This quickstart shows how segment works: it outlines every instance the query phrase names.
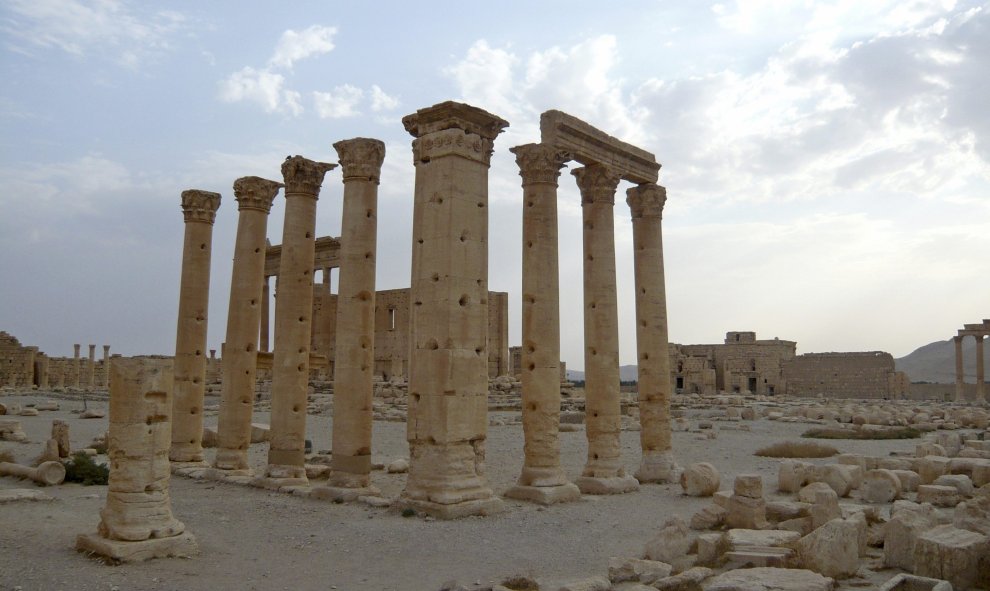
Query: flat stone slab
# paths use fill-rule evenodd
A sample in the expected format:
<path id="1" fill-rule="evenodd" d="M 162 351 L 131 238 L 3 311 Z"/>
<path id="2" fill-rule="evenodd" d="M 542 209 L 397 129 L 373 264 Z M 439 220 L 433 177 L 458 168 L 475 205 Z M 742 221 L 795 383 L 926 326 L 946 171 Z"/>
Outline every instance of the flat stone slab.
<path id="1" fill-rule="evenodd" d="M 575 484 L 583 494 L 594 495 L 622 494 L 639 490 L 639 482 L 634 476 L 628 476 L 604 478 L 582 476 L 574 480 Z"/>
<path id="2" fill-rule="evenodd" d="M 532 502 L 544 505 L 549 505 L 559 503 L 578 501 L 581 497 L 581 491 L 574 483 L 568 483 L 563 485 L 548 487 L 541 487 L 517 485 L 507 490 L 503 496 L 514 499 Z"/>
<path id="3" fill-rule="evenodd" d="M 822 576 L 809 570 L 766 567 L 757 567 L 730 571 L 706 580 L 703 585 L 703 591 L 833 591 L 835 583 L 833 579 Z"/>
<path id="4" fill-rule="evenodd" d="M 118 562 L 138 562 L 156 558 L 175 557 L 190 557 L 198 554 L 198 546 L 194 536 L 187 532 L 177 536 L 139 541 L 131 541 L 111 540 L 95 534 L 82 534 L 77 537 L 76 547 L 78 551 L 91 553 Z"/>
<path id="5" fill-rule="evenodd" d="M 542 143 L 551 145 L 569 154 L 575 160 L 585 165 L 601 164 L 611 169 L 624 179 L 637 184 L 657 182 L 660 165 L 651 153 L 615 138 L 577 118 L 557 110 L 550 110 L 541 114 L 540 125 Z"/>
<path id="6" fill-rule="evenodd" d="M 0 504 L 21 501 L 53 501 L 54 498 L 37 489 L 2 489 L 0 492 Z"/>

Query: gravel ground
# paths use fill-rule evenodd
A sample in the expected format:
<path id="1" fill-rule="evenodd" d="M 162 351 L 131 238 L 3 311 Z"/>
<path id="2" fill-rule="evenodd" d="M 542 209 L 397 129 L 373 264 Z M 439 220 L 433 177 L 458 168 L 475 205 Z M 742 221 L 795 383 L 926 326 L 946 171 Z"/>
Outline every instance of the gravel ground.
<path id="1" fill-rule="evenodd" d="M 239 486 L 174 477 L 170 488 L 174 513 L 196 537 L 202 553 L 193 559 L 156 560 L 133 565 L 107 566 L 73 550 L 76 534 L 95 532 L 107 487 L 70 484 L 45 489 L 56 501 L 0 504 L 0 590 L 194 590 L 243 589 L 435 591 L 451 578 L 470 585 L 488 584 L 517 573 L 535 577 L 544 589 L 555 589 L 565 581 L 606 573 L 609 556 L 638 556 L 666 519 L 677 514 L 685 518 L 712 501 L 682 496 L 679 485 L 647 485 L 637 493 L 607 497 L 586 496 L 580 502 L 544 508 L 507 499 L 503 514 L 445 522 L 403 517 L 394 511 L 355 504 L 334 504 Z M 702 440 L 697 433 L 675 432 L 673 449 L 681 465 L 708 460 L 720 470 L 723 490 L 741 473 L 762 473 L 767 499 L 775 498 L 777 460 L 753 456 L 754 450 L 775 441 L 798 437 L 809 425 L 758 420 L 741 423 L 716 422 L 717 440 Z M 73 447 L 83 447 L 107 427 L 106 419 L 84 420 L 70 411 L 83 408 L 81 401 L 61 399 L 61 410 L 34 417 L 7 417 L 20 420 L 32 443 L 0 443 L 0 449 L 11 450 L 22 464 L 39 454 L 55 417 L 69 420 Z M 493 488 L 500 492 L 512 486 L 522 463 L 523 430 L 519 424 L 489 428 L 486 465 Z M 374 428 L 375 456 L 385 461 L 406 456 L 405 423 L 376 422 Z M 914 449 L 915 441 L 831 441 L 842 452 L 882 455 Z M 584 431 L 561 434 L 562 461 L 567 474 L 577 476 L 585 460 L 586 444 Z M 308 428 L 316 450 L 330 448 L 330 418 L 310 416 Z M 375 471 L 373 480 L 386 496 L 398 496 L 406 476 Z M 621 433 L 627 471 L 634 472 L 639 458 L 639 432 Z M 44 395 L 0 395 L 0 401 L 22 405 L 50 398 Z M 0 476 L 0 489 L 34 487 L 31 483 Z M 264 461 L 267 445 L 253 445 L 252 458 L 260 468 Z M 256 413 L 255 422 L 268 422 L 267 413 Z M 206 415 L 207 425 L 216 426 L 215 413 Z M 106 408 L 106 401 L 89 402 L 90 407 Z M 862 580 L 846 588 L 873 586 Z"/>

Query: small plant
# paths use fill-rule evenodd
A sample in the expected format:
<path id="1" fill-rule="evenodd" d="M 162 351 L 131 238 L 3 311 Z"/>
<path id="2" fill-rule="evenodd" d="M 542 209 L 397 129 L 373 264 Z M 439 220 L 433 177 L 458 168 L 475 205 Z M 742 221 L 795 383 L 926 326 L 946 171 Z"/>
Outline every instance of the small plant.
<path id="1" fill-rule="evenodd" d="M 830 457 L 837 454 L 838 450 L 832 446 L 816 442 L 802 441 L 782 441 L 760 449 L 753 453 L 757 456 L 779 458 L 823 458 Z"/>
<path id="2" fill-rule="evenodd" d="M 12 463 L 16 463 L 15 461 L 15 457 L 12 451 L 5 449 L 0 450 L 0 462 Z"/>
<path id="3" fill-rule="evenodd" d="M 411 508 L 404 508 L 401 514 L 404 518 L 414 517 L 416 514 L 415 510 Z"/>
<path id="4" fill-rule="evenodd" d="M 502 581 L 501 585 L 513 591 L 539 591 L 539 585 L 531 578 L 519 575 L 508 578 Z"/>
<path id="5" fill-rule="evenodd" d="M 78 451 L 66 464 L 66 482 L 78 482 L 85 486 L 94 485 L 104 485 L 108 484 L 109 474 L 109 469 L 106 464 L 97 464 L 88 456 L 84 453 Z"/>
<path id="6" fill-rule="evenodd" d="M 922 431 L 909 427 L 893 427 L 895 428 L 873 429 L 820 428 L 810 429 L 801 435 L 802 438 L 828 439 L 871 440 L 882 440 L 913 439 L 921 437 Z"/>

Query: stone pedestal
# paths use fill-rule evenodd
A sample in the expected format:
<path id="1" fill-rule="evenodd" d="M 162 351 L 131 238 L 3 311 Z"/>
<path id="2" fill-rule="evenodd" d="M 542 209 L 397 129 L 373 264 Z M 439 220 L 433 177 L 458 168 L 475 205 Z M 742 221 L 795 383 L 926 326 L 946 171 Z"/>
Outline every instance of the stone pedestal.
<path id="1" fill-rule="evenodd" d="M 501 509 L 501 501 L 492 494 L 484 469 L 487 416 L 488 372 L 487 332 L 488 324 L 488 171 L 495 137 L 508 125 L 504 120 L 475 107 L 447 101 L 403 118 L 405 128 L 414 136 L 413 149 L 416 174 L 414 193 L 409 392 L 407 438 L 410 448 L 410 469 L 401 504 L 444 519 L 491 512 Z"/>
<path id="2" fill-rule="evenodd" d="M 523 181 L 522 316 L 522 351 L 520 372 L 522 384 L 522 414 L 524 437 L 524 464 L 517 484 L 504 493 L 507 497 L 546 504 L 578 500 L 581 493 L 574 484 L 569 482 L 560 464 L 559 425 L 560 403 L 560 351 L 557 192 L 559 174 L 566 161 L 566 155 L 553 147 L 542 144 L 528 144 L 513 148 Z"/>
<path id="3" fill-rule="evenodd" d="M 218 448 L 213 467 L 243 475 L 251 475 L 248 459 L 248 449 L 251 442 L 251 426 L 257 365 L 258 329 L 265 296 L 262 289 L 265 284 L 264 269 L 268 218 L 273 201 L 283 184 L 255 176 L 238 178 L 233 187 L 239 210 L 233 262 L 224 353 L 222 363 L 222 385 L 218 429 Z"/>
<path id="4" fill-rule="evenodd" d="M 282 166 L 286 203 L 275 315 L 275 341 L 272 373 L 271 440 L 265 477 L 256 484 L 269 488 L 308 484 L 304 463 L 304 451 L 312 323 L 313 273 L 315 254 L 315 220 L 317 199 L 326 172 L 336 167 L 332 164 L 316 162 L 297 155 L 286 159 Z"/>
<path id="5" fill-rule="evenodd" d="M 377 495 L 378 491 L 370 485 L 373 414 L 372 400 L 373 396 L 377 214 L 377 189 L 385 151 L 384 143 L 376 139 L 358 138 L 335 143 L 334 147 L 339 155 L 344 185 L 343 208 L 341 224 L 339 282 L 336 316 L 336 341 L 334 365 L 334 413 L 332 423 L 332 469 L 327 487 L 345 489 L 352 493 L 361 491 L 360 495 Z M 329 269 L 324 269 L 324 280 L 329 291 Z"/>
<path id="6" fill-rule="evenodd" d="M 117 358 L 112 361 L 108 450 L 110 473 L 107 499 L 96 534 L 80 535 L 75 543 L 78 550 L 96 553 L 117 561 L 133 561 L 166 556 L 188 556 L 197 553 L 195 540 L 182 523 L 172 516 L 169 497 L 170 463 L 168 457 L 171 440 L 170 422 L 173 382 L 171 360 L 136 358 Z"/>
<path id="7" fill-rule="evenodd" d="M 676 477 L 677 466 L 671 449 L 670 406 L 671 389 L 661 219 L 666 197 L 666 189 L 651 182 L 627 190 L 627 202 L 631 209 L 633 230 L 638 368 L 638 389 L 641 429 L 640 434 L 642 453 L 641 465 L 634 476 L 642 483 L 673 482 Z"/>
<path id="8" fill-rule="evenodd" d="M 626 474 L 622 463 L 620 437 L 621 426 L 619 382 L 618 331 L 613 209 L 615 191 L 620 178 L 605 166 L 597 164 L 573 170 L 582 195 L 584 270 L 584 336 L 585 358 L 586 433 L 588 441 L 588 459 L 580 477 L 574 482 L 585 494 L 605 494 L 629 492 L 638 489 L 638 480 Z"/>
<path id="9" fill-rule="evenodd" d="M 204 461 L 202 444 L 203 418 L 202 410 L 205 393 L 207 318 L 210 272 L 212 232 L 215 216 L 221 200 L 221 194 L 198 190 L 182 191 L 182 205 L 185 222 L 185 228 L 176 338 L 175 367 L 175 385 L 170 458 L 174 462 L 200 463 Z"/>

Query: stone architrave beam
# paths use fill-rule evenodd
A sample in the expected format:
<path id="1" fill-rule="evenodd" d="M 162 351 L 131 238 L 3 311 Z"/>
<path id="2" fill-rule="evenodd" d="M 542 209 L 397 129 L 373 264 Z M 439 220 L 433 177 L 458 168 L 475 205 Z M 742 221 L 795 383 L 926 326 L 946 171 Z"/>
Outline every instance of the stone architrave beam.
<path id="1" fill-rule="evenodd" d="M 636 184 L 657 183 L 660 166 L 653 154 L 610 136 L 585 122 L 577 118 L 557 110 L 550 110 L 541 114 L 540 125 L 542 142 L 568 153 L 577 161 L 584 165 L 603 164 L 621 178 Z"/>

